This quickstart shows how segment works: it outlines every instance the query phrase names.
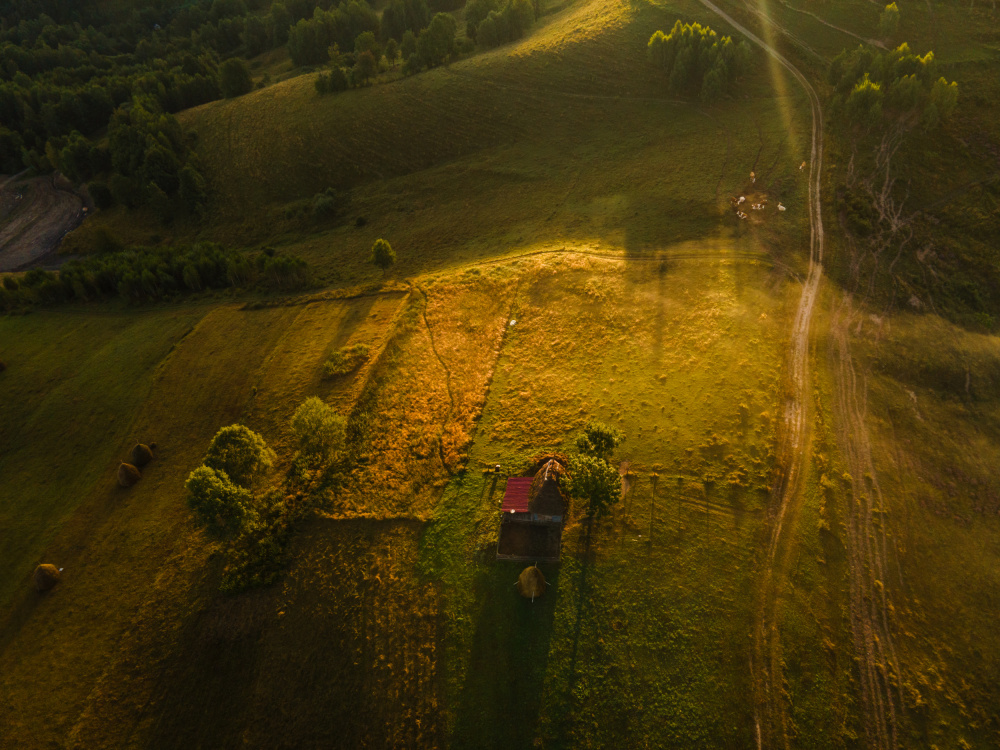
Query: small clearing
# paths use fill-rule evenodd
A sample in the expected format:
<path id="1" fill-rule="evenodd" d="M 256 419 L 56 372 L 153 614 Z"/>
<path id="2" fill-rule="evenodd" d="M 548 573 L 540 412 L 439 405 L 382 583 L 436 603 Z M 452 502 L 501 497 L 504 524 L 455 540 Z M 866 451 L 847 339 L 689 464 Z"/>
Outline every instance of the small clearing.
<path id="1" fill-rule="evenodd" d="M 66 233 L 78 226 L 84 218 L 84 202 L 80 196 L 71 190 L 60 185 L 52 175 L 6 184 L 0 191 L 0 272 L 20 270 L 25 269 L 55 250 Z"/>

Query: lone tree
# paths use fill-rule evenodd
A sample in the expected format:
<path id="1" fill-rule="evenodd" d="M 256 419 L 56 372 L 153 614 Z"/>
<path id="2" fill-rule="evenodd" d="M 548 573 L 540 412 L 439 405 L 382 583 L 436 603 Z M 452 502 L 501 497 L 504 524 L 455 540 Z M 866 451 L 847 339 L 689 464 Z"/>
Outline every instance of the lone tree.
<path id="1" fill-rule="evenodd" d="M 599 518 L 608 514 L 613 506 L 621 499 L 621 478 L 618 472 L 605 461 L 597 457 L 581 453 L 571 457 L 570 461 L 567 490 L 571 497 L 586 503 L 588 515 L 593 518 Z"/>
<path id="2" fill-rule="evenodd" d="M 299 443 L 300 452 L 311 460 L 324 461 L 343 450 L 345 441 L 346 421 L 328 405 L 317 397 L 310 397 L 299 406 L 291 421 L 291 427 Z"/>
<path id="3" fill-rule="evenodd" d="M 219 85 L 224 97 L 231 98 L 246 94 L 252 90 L 253 84 L 249 67 L 243 60 L 236 58 L 231 58 L 219 65 Z"/>
<path id="4" fill-rule="evenodd" d="M 620 430 L 600 422 L 592 421 L 584 429 L 577 439 L 576 444 L 577 449 L 580 453 L 607 461 L 612 453 L 624 439 L 624 435 Z"/>
<path id="5" fill-rule="evenodd" d="M 259 434 L 242 425 L 237 424 L 221 428 L 210 444 L 204 463 L 206 467 L 222 472 L 236 485 L 249 490 L 264 472 L 273 466 L 274 455 Z"/>
<path id="6" fill-rule="evenodd" d="M 391 266 L 395 263 L 396 257 L 395 253 L 388 241 L 380 238 L 376 240 L 372 247 L 370 262 L 382 269 L 383 273 Z"/>
<path id="7" fill-rule="evenodd" d="M 898 7 L 895 2 L 886 5 L 880 16 L 879 27 L 879 31 L 883 38 L 888 39 L 893 37 L 898 30 L 900 19 L 900 12 Z"/>

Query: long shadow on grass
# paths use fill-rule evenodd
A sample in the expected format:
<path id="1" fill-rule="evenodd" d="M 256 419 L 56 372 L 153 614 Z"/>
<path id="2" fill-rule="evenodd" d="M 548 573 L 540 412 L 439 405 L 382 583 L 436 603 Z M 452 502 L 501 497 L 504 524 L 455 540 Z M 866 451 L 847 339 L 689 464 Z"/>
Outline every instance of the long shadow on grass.
<path id="1" fill-rule="evenodd" d="M 547 594 L 532 602 L 519 596 L 514 585 L 524 564 L 499 563 L 485 568 L 477 577 L 474 584 L 477 601 L 481 603 L 452 743 L 454 748 L 520 748 L 533 746 L 548 658 L 549 646 L 559 589 L 558 568 L 541 566 L 548 580 Z"/>

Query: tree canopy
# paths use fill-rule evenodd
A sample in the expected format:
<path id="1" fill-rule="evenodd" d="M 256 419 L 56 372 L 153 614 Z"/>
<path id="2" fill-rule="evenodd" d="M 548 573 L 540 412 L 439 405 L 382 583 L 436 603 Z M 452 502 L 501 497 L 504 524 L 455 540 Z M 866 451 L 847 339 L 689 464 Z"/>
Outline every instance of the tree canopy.
<path id="1" fill-rule="evenodd" d="M 884 133 L 888 130 L 905 132 L 919 126 L 929 129 L 936 127 L 951 115 L 957 104 L 959 91 L 957 84 L 937 75 L 933 51 L 920 56 L 913 51 L 904 43 L 887 52 L 878 52 L 864 46 L 840 54 L 831 63 L 829 81 L 835 90 L 831 108 L 834 113 L 843 112 L 851 124 L 863 133 Z"/>
<path id="2" fill-rule="evenodd" d="M 299 444 L 300 451 L 311 460 L 325 461 L 344 448 L 346 421 L 331 407 L 317 397 L 309 397 L 298 407 L 291 421 L 291 426 Z"/>
<path id="3" fill-rule="evenodd" d="M 230 480 L 242 488 L 250 489 L 267 469 L 273 466 L 274 455 L 260 435 L 244 425 L 234 424 L 220 429 L 211 442 L 204 463 L 208 467 L 225 473 Z"/>
<path id="4" fill-rule="evenodd" d="M 668 34 L 658 31 L 653 34 L 648 43 L 648 55 L 653 64 L 664 69 L 668 76 L 668 89 L 672 94 L 686 96 L 699 96 L 704 101 L 713 101 L 732 91 L 736 80 L 746 72 L 752 55 L 751 47 L 744 40 L 735 44 L 730 36 L 720 37 L 710 28 L 697 23 L 686 24 L 678 20 Z"/>
<path id="5" fill-rule="evenodd" d="M 388 241 L 380 238 L 376 240 L 372 247 L 370 261 L 384 271 L 394 264 L 396 259 L 395 253 Z"/>
<path id="6" fill-rule="evenodd" d="M 592 421 L 585 427 L 583 432 L 577 437 L 576 444 L 577 449 L 580 453 L 599 458 L 606 461 L 623 440 L 624 436 L 620 430 L 600 422 Z"/>
<path id="7" fill-rule="evenodd" d="M 603 459 L 590 455 L 581 453 L 571 456 L 566 489 L 570 496 L 586 504 L 588 515 L 598 518 L 608 514 L 612 508 L 621 498 L 621 478 L 618 472 Z"/>

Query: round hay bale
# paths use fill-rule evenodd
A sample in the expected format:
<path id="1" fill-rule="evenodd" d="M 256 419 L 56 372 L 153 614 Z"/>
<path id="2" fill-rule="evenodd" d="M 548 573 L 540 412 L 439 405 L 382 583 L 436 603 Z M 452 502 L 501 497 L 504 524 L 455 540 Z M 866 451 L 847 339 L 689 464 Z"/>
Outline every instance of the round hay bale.
<path id="1" fill-rule="evenodd" d="M 32 580 L 37 591 L 44 592 L 51 590 L 59 583 L 61 576 L 59 569 L 55 566 L 50 564 L 39 564 L 33 573 Z"/>
<path id="2" fill-rule="evenodd" d="M 129 463 L 122 462 L 119 467 L 117 474 L 118 484 L 125 489 L 133 486 L 141 479 L 141 472 L 137 467 Z"/>
<path id="3" fill-rule="evenodd" d="M 150 446 L 140 443 L 133 447 L 130 455 L 132 464 L 139 468 L 143 468 L 153 460 L 153 454 Z"/>
<path id="4" fill-rule="evenodd" d="M 518 591 L 522 597 L 533 600 L 543 594 L 547 585 L 543 575 L 536 565 L 524 569 L 518 578 L 517 587 Z"/>

